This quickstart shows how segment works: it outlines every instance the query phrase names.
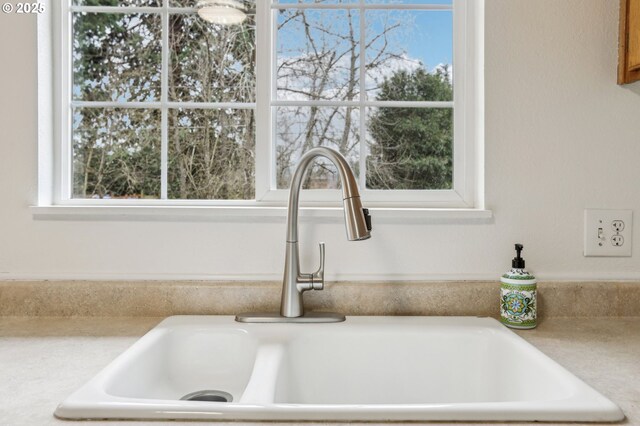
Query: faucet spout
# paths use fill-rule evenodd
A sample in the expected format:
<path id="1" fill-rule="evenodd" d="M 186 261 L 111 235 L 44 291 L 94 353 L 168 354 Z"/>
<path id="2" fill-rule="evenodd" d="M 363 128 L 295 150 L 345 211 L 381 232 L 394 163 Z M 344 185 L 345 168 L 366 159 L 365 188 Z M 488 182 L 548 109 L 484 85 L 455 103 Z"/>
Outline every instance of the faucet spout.
<path id="1" fill-rule="evenodd" d="M 348 240 L 364 240 L 370 238 L 371 223 L 368 214 L 368 210 L 362 208 L 357 182 L 352 170 L 345 158 L 336 150 L 325 147 L 318 147 L 310 150 L 302 156 L 292 179 L 289 198 L 288 211 L 285 268 L 284 272 L 280 314 L 284 317 L 291 318 L 304 316 L 303 295 L 305 291 L 314 289 L 319 290 L 324 287 L 324 243 L 320 245 L 321 257 L 321 264 L 319 270 L 313 274 L 301 274 L 299 264 L 298 229 L 299 197 L 303 179 L 309 166 L 316 157 L 321 156 L 330 160 L 337 168 L 342 187 L 342 192 L 346 232 Z"/>
<path id="2" fill-rule="evenodd" d="M 346 159 L 336 150 L 325 147 L 318 147 L 310 150 L 302 156 L 292 178 L 289 197 L 286 242 L 286 251 L 282 292 L 280 313 L 254 314 L 240 314 L 236 316 L 236 321 L 247 322 L 337 322 L 346 320 L 344 315 L 329 313 L 310 313 L 305 315 L 303 301 L 303 292 L 310 290 L 322 290 L 324 286 L 324 264 L 325 252 L 324 243 L 320 243 L 320 265 L 317 271 L 313 273 L 303 273 L 300 270 L 298 238 L 298 220 L 300 191 L 302 186 L 302 182 L 309 166 L 316 157 L 322 156 L 331 161 L 337 168 L 342 187 L 342 193 L 345 223 L 347 238 L 353 241 L 365 240 L 371 237 L 371 220 L 368 210 L 362 207 L 356 179 Z"/>

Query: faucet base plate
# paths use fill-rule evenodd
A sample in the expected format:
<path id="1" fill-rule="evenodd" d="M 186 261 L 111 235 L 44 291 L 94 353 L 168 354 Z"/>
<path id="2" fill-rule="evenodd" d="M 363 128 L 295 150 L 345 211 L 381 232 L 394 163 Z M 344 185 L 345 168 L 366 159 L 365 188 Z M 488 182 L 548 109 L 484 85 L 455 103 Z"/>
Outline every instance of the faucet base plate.
<path id="1" fill-rule="evenodd" d="M 299 317 L 286 317 L 282 316 L 278 313 L 243 313 L 236 315 L 235 320 L 239 322 L 248 323 L 332 323 L 345 321 L 345 316 L 337 313 L 315 312 L 309 312 Z"/>

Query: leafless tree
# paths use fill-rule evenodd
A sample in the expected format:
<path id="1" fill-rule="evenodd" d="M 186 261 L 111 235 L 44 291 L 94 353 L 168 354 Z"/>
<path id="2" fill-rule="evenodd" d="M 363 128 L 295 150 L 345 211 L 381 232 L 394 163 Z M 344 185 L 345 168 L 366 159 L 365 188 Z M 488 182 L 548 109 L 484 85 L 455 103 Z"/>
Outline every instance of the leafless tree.
<path id="1" fill-rule="evenodd" d="M 400 30 L 400 22 L 386 21 L 379 32 L 367 36 L 365 46 L 361 46 L 358 11 L 350 9 L 322 12 L 305 9 L 290 9 L 279 12 L 278 34 L 288 36 L 279 47 L 280 56 L 277 66 L 277 96 L 282 99 L 309 101 L 349 101 L 358 100 L 360 93 L 360 67 L 365 66 L 365 74 L 370 76 L 385 67 L 389 61 L 399 56 L 397 48 L 390 40 L 390 35 Z M 365 113 L 352 106 L 300 106 L 281 109 L 277 117 L 277 185 L 282 188 L 288 187 L 294 165 L 302 153 L 315 146 L 330 146 L 336 148 L 348 158 L 354 168 L 358 170 L 359 146 L 363 139 L 359 127 L 360 114 Z M 304 187 L 326 187 L 335 188 L 338 184 L 336 172 L 331 164 L 321 162 L 308 173 Z M 288 46 L 284 44 L 292 38 L 297 35 L 299 39 Z M 368 58 L 360 57 L 363 50 L 370 53 Z M 367 85 L 371 91 L 376 91 L 377 85 Z"/>
<path id="2" fill-rule="evenodd" d="M 402 49 L 393 43 L 393 34 L 402 30 L 400 19 L 388 20 L 374 33 L 367 33 L 365 46 L 361 46 L 358 9 L 320 10 L 289 8 L 277 12 L 277 98 L 301 101 L 353 101 L 361 96 L 361 66 L 368 77 L 366 90 L 377 91 L 376 75 L 380 75 L 390 62 L 400 57 Z M 191 199 L 252 199 L 255 195 L 255 114 L 253 109 L 180 108 L 168 110 L 168 198 Z M 158 197 L 160 189 L 160 111 L 152 109 L 93 109 L 74 112 L 74 195 L 82 197 Z M 76 39 L 74 47 L 74 93 L 82 100 L 122 100 L 143 102 L 160 98 L 160 56 L 161 26 L 157 15 L 113 14 L 85 14 L 76 18 Z M 223 26 L 207 23 L 194 14 L 170 14 L 168 94 L 170 101 L 204 103 L 255 103 L 256 66 L 255 15 L 250 13 L 244 25 Z M 293 167 L 302 153 L 315 146 L 330 146 L 340 150 L 358 170 L 360 145 L 365 138 L 360 133 L 360 115 L 366 112 L 352 106 L 308 106 L 276 108 L 276 179 L 279 189 L 288 187 Z M 320 163 L 311 170 L 305 183 L 307 187 L 336 187 L 337 180 L 330 164 Z M 248 6 L 256 3 L 246 0 Z"/>

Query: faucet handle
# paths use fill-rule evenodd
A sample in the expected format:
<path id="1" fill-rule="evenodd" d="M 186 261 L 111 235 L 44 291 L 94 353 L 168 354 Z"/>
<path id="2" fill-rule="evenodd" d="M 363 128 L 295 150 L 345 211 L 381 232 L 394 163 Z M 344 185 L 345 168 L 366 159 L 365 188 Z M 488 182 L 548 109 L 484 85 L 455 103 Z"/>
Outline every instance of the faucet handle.
<path id="1" fill-rule="evenodd" d="M 314 290 L 322 290 L 324 286 L 324 276 L 325 254 L 325 243 L 321 242 L 319 243 L 320 259 L 320 265 L 317 271 L 311 275 L 312 281 L 312 286 Z"/>

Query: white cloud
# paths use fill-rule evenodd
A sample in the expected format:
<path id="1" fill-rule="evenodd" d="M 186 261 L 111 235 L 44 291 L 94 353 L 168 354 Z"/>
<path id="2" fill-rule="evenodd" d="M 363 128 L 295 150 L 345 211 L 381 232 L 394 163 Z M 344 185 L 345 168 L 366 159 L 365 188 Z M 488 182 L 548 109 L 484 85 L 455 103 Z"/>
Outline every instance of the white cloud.
<path id="1" fill-rule="evenodd" d="M 349 98 L 348 84 L 351 77 L 351 71 L 350 58 L 345 56 L 330 67 L 309 55 L 278 57 L 277 67 L 279 71 L 277 80 L 278 92 L 276 97 L 280 100 L 299 101 L 310 100 L 314 96 L 318 96 L 320 100 L 333 100 L 337 101 L 356 100 L 359 93 L 360 69 L 355 70 L 355 76 L 357 83 L 353 92 L 356 97 Z M 404 53 L 386 59 L 376 68 L 367 70 L 365 82 L 365 89 L 369 98 L 375 98 L 380 86 L 385 80 L 401 70 L 413 72 L 426 66 L 419 60 Z M 452 68 L 450 64 L 440 63 L 427 71 L 434 73 L 447 67 L 452 75 Z M 322 82 L 328 72 L 326 82 Z"/>

